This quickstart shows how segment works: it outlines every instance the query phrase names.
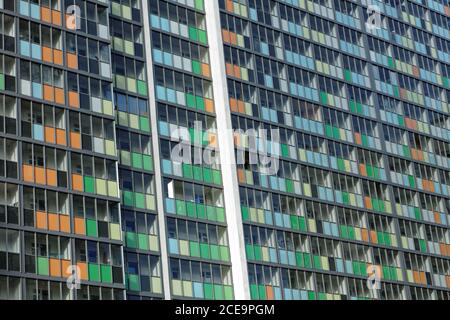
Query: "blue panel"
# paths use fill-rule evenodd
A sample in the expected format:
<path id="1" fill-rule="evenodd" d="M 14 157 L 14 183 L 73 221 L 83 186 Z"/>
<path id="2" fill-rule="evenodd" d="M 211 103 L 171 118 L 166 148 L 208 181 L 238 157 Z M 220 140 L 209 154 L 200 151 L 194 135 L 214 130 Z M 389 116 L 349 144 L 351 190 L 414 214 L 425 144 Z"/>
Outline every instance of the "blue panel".
<path id="1" fill-rule="evenodd" d="M 198 282 L 193 282 L 193 289 L 194 297 L 197 298 L 204 298 L 203 289 L 203 284 Z"/>
<path id="2" fill-rule="evenodd" d="M 22 15 L 29 16 L 29 6 L 28 2 L 24 1 L 20 1 L 19 10 L 20 14 Z"/>
<path id="3" fill-rule="evenodd" d="M 177 212 L 175 210 L 175 203 L 174 199 L 166 198 L 165 201 L 166 211 L 169 213 L 173 213 Z"/>
<path id="4" fill-rule="evenodd" d="M 31 50 L 32 58 L 41 60 L 42 58 L 42 51 L 40 45 L 34 44 L 31 45 Z"/>
<path id="5" fill-rule="evenodd" d="M 33 137 L 34 139 L 44 141 L 43 126 L 38 124 L 33 124 Z"/>
<path id="6" fill-rule="evenodd" d="M 175 239 L 169 238 L 169 252 L 172 254 L 179 254 L 178 246 L 178 242 L 177 239 Z"/>
<path id="7" fill-rule="evenodd" d="M 162 162 L 163 172 L 166 174 L 172 174 L 172 165 L 170 160 L 165 159 L 164 158 Z"/>
<path id="8" fill-rule="evenodd" d="M 20 40 L 20 54 L 26 56 L 30 57 L 30 43 L 26 41 Z"/>
<path id="9" fill-rule="evenodd" d="M 31 17 L 35 19 L 40 20 L 40 9 L 39 5 L 33 4 L 30 5 L 31 13 Z"/>
<path id="10" fill-rule="evenodd" d="M 42 85 L 38 83 L 32 82 L 32 93 L 33 97 L 40 99 L 44 98 L 43 97 Z"/>

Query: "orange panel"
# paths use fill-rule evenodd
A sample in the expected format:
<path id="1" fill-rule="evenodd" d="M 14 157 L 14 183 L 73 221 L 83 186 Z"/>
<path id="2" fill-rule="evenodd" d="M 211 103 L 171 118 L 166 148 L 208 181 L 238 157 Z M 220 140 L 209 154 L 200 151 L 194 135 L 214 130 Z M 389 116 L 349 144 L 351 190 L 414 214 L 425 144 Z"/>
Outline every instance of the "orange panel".
<path id="1" fill-rule="evenodd" d="M 45 138 L 45 141 L 49 143 L 55 143 L 55 128 L 51 127 L 45 126 L 45 130 L 44 134 Z"/>
<path id="2" fill-rule="evenodd" d="M 85 222 L 83 218 L 76 218 L 75 216 L 74 221 L 75 233 L 78 234 L 84 235 L 85 233 Z"/>
<path id="3" fill-rule="evenodd" d="M 236 112 L 238 111 L 237 106 L 237 100 L 233 98 L 230 98 L 230 107 L 231 111 Z"/>
<path id="4" fill-rule="evenodd" d="M 42 229 L 47 229 L 47 215 L 45 212 L 37 211 L 36 214 L 36 227 Z"/>
<path id="5" fill-rule="evenodd" d="M 239 168 L 237 171 L 238 175 L 238 178 L 239 182 L 244 183 L 245 183 L 245 174 L 243 169 Z"/>
<path id="6" fill-rule="evenodd" d="M 371 198 L 369 197 L 364 197 L 365 207 L 368 209 L 372 209 L 372 207 Z"/>
<path id="7" fill-rule="evenodd" d="M 445 244 L 441 243 L 439 243 L 440 254 L 442 255 L 446 255 L 446 249 Z"/>
<path id="8" fill-rule="evenodd" d="M 227 11 L 232 12 L 233 12 L 233 1 L 231 0 L 227 0 L 226 3 L 226 7 Z"/>
<path id="9" fill-rule="evenodd" d="M 50 269 L 50 276 L 59 277 L 61 277 L 61 261 L 58 259 L 51 258 L 49 259 Z"/>
<path id="10" fill-rule="evenodd" d="M 57 186 L 57 171 L 53 169 L 46 169 L 47 186 L 48 185 L 53 186 Z"/>
<path id="11" fill-rule="evenodd" d="M 44 85 L 44 100 L 50 101 L 54 101 L 54 88 L 52 86 L 48 85 Z"/>
<path id="12" fill-rule="evenodd" d="M 80 133 L 74 132 L 70 132 L 70 140 L 71 146 L 72 148 L 81 149 L 81 137 Z"/>
<path id="13" fill-rule="evenodd" d="M 69 68 L 76 69 L 78 68 L 77 57 L 77 55 L 71 53 L 67 53 L 66 55 L 67 61 L 67 65 Z"/>
<path id="14" fill-rule="evenodd" d="M 362 240 L 366 242 L 369 242 L 369 234 L 367 229 L 361 229 L 361 232 Z"/>
<path id="15" fill-rule="evenodd" d="M 231 43 L 235 45 L 237 44 L 237 37 L 236 33 L 230 31 L 230 43 Z"/>
<path id="16" fill-rule="evenodd" d="M 202 72 L 203 76 L 207 77 L 211 77 L 210 66 L 208 64 L 202 63 Z"/>
<path id="17" fill-rule="evenodd" d="M 70 219 L 69 215 L 60 215 L 59 217 L 60 227 L 60 231 L 63 232 L 70 233 Z"/>
<path id="18" fill-rule="evenodd" d="M 223 40 L 225 43 L 229 43 L 230 42 L 230 38 L 229 31 L 224 29 L 222 31 L 222 36 Z"/>
<path id="19" fill-rule="evenodd" d="M 245 113 L 245 105 L 243 101 L 239 100 L 237 101 L 238 107 L 238 112 L 243 113 Z"/>
<path id="20" fill-rule="evenodd" d="M 45 173 L 45 169 L 40 167 L 35 167 L 35 182 L 39 184 L 46 184 Z"/>
<path id="21" fill-rule="evenodd" d="M 64 91 L 62 88 L 56 88 L 55 86 L 55 102 L 59 104 L 65 104 L 65 100 Z"/>
<path id="22" fill-rule="evenodd" d="M 367 174 L 366 165 L 364 164 L 359 164 L 359 171 L 361 175 L 366 176 L 367 176 Z"/>
<path id="23" fill-rule="evenodd" d="M 76 174 L 72 174 L 72 189 L 78 191 L 83 191 L 83 179 L 82 175 Z"/>
<path id="24" fill-rule="evenodd" d="M 23 176 L 23 180 L 29 182 L 34 182 L 33 166 L 29 165 L 24 165 L 22 166 Z"/>
<path id="25" fill-rule="evenodd" d="M 270 286 L 266 286 L 266 292 L 267 300 L 272 300 L 274 299 L 274 295 L 273 288 Z"/>
<path id="26" fill-rule="evenodd" d="M 60 11 L 52 10 L 52 20 L 53 24 L 61 26 L 62 22 L 61 24 L 61 13 Z"/>
<path id="27" fill-rule="evenodd" d="M 43 61 L 52 63 L 53 62 L 53 58 L 52 49 L 44 46 L 42 48 L 42 57 Z"/>
<path id="28" fill-rule="evenodd" d="M 413 278 L 415 283 L 421 283 L 421 279 L 420 272 L 418 271 L 413 271 Z"/>
<path id="29" fill-rule="evenodd" d="M 450 276 L 446 276 L 446 284 L 449 289 L 450 287 Z"/>
<path id="30" fill-rule="evenodd" d="M 78 262 L 77 265 L 80 269 L 80 275 L 79 275 L 81 280 L 85 280 L 89 279 L 87 277 L 87 265 L 86 263 Z"/>
<path id="31" fill-rule="evenodd" d="M 215 111 L 214 108 L 214 104 L 212 100 L 204 98 L 206 99 L 204 99 L 205 105 L 205 109 L 208 113 L 209 112 L 213 113 Z"/>
<path id="32" fill-rule="evenodd" d="M 56 143 L 62 145 L 66 145 L 66 131 L 63 129 L 56 129 Z"/>
<path id="33" fill-rule="evenodd" d="M 59 221 L 58 214 L 50 213 L 48 215 L 48 229 L 54 231 L 59 231 Z"/>
<path id="34" fill-rule="evenodd" d="M 441 222 L 441 218 L 439 213 L 438 212 L 434 212 L 434 216 L 435 222 L 440 224 Z"/>
<path id="35" fill-rule="evenodd" d="M 50 9 L 45 7 L 41 7 L 41 20 L 48 23 L 51 23 L 51 11 Z"/>
<path id="36" fill-rule="evenodd" d="M 450 244 L 447 244 L 446 247 L 447 256 L 450 256 Z"/>
<path id="37" fill-rule="evenodd" d="M 69 106 L 77 108 L 79 108 L 79 96 L 77 92 L 69 91 Z"/>
<path id="38" fill-rule="evenodd" d="M 241 78 L 241 74 L 240 67 L 236 65 L 234 65 L 234 76 L 237 78 Z"/>
<path id="39" fill-rule="evenodd" d="M 378 243 L 377 239 L 377 235 L 376 231 L 372 231 L 371 229 L 370 234 L 371 242 L 376 243 Z"/>
<path id="40" fill-rule="evenodd" d="M 233 68 L 231 64 L 230 63 L 226 63 L 226 71 L 227 75 L 233 76 L 234 75 L 233 72 Z"/>
<path id="41" fill-rule="evenodd" d="M 217 147 L 217 138 L 215 134 L 210 134 L 212 133 L 208 134 L 208 140 L 209 146 L 216 147 Z"/>
<path id="42" fill-rule="evenodd" d="M 355 132 L 354 134 L 355 138 L 355 142 L 360 145 L 362 144 L 362 141 L 360 133 Z"/>
<path id="43" fill-rule="evenodd" d="M 68 277 L 72 274 L 71 273 L 67 273 L 68 270 L 71 265 L 72 265 L 70 260 L 61 260 L 61 266 L 63 277 L 67 278 Z"/>
<path id="44" fill-rule="evenodd" d="M 54 49 L 53 52 L 54 59 L 54 63 L 59 65 L 63 65 L 63 54 L 62 50 Z"/>

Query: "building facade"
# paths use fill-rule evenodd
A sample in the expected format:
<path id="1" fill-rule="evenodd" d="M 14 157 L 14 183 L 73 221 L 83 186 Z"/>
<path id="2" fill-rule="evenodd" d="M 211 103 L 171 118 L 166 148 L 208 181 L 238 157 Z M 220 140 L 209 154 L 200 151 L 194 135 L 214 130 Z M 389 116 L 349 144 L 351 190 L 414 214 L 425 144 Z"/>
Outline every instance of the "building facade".
<path id="1" fill-rule="evenodd" d="M 0 299 L 301 299 L 305 300 L 384 299 L 450 299 L 450 7 L 447 0 L 154 0 L 0 0 Z"/>

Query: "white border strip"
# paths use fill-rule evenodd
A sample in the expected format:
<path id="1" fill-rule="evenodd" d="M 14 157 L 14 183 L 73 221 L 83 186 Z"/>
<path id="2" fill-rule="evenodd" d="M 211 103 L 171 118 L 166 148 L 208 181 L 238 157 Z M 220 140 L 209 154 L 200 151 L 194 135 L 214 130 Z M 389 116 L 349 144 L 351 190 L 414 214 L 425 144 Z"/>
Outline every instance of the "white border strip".
<path id="1" fill-rule="evenodd" d="M 247 265 L 243 232 L 243 227 L 239 194 L 234 148 L 234 142 L 232 134 L 231 117 L 229 106 L 229 102 L 223 48 L 218 1 L 214 0 L 205 0 L 206 21 L 209 47 L 211 72 L 212 71 L 215 110 L 217 118 L 217 124 L 218 140 L 220 148 L 220 158 L 223 181 L 225 207 L 230 251 L 232 267 L 232 275 L 234 291 L 234 296 L 236 300 L 249 300 L 250 298 Z"/>
<path id="2" fill-rule="evenodd" d="M 162 195 L 162 180 L 160 162 L 159 138 L 155 94 L 154 77 L 152 56 L 152 52 L 150 44 L 151 38 L 149 20 L 150 18 L 147 0 L 142 0 L 144 35 L 146 58 L 147 75 L 148 83 L 148 97 L 150 112 L 150 120 L 152 140 L 153 157 L 155 173 L 155 180 L 157 204 L 159 233 L 160 248 L 162 272 L 161 277 L 162 275 L 164 297 L 167 301 L 171 299 L 171 294 L 169 272 L 166 233 L 166 227 L 164 209 L 164 203 Z"/>

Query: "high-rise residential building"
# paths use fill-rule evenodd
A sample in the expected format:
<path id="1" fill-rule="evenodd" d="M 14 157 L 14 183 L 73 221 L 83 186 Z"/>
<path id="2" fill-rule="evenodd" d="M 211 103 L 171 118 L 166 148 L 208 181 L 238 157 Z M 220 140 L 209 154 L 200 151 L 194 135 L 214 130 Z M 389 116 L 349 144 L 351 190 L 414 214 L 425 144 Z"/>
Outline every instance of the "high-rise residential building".
<path id="1" fill-rule="evenodd" d="M 426 299 L 450 299 L 450 7 L 446 0 L 0 0 L 0 299 Z"/>

